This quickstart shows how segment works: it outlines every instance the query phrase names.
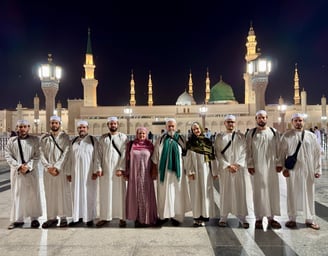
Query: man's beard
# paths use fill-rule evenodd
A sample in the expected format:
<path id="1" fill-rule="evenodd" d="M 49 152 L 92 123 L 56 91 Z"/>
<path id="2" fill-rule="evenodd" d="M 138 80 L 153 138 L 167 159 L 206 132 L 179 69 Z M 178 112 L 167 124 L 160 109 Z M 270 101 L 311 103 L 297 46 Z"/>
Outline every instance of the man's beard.
<path id="1" fill-rule="evenodd" d="M 110 129 L 110 132 L 116 132 L 117 131 L 117 127 L 110 127 L 109 131 Z"/>
<path id="2" fill-rule="evenodd" d="M 172 137 L 174 136 L 175 132 L 176 131 L 167 131 L 167 134 Z"/>
<path id="3" fill-rule="evenodd" d="M 304 127 L 303 126 L 302 124 L 296 124 L 295 127 L 295 129 L 300 130 Z"/>
<path id="4" fill-rule="evenodd" d="M 265 122 L 261 122 L 257 124 L 259 125 L 258 126 L 262 127 L 266 126 L 266 123 Z"/>
<path id="5" fill-rule="evenodd" d="M 51 127 L 51 131 L 56 132 L 58 131 L 60 127 Z"/>

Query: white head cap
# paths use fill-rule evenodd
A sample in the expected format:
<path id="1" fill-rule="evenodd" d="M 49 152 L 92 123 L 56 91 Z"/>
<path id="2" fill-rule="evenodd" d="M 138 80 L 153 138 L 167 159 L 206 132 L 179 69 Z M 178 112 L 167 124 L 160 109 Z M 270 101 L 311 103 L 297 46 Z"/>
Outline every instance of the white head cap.
<path id="1" fill-rule="evenodd" d="M 295 119 L 296 118 L 304 118 L 304 114 L 300 113 L 294 113 L 292 116 L 291 120 Z"/>
<path id="2" fill-rule="evenodd" d="M 172 122 L 176 123 L 176 120 L 173 118 L 169 118 L 166 120 L 166 125 L 168 122 Z"/>
<path id="3" fill-rule="evenodd" d="M 54 121 L 61 122 L 61 118 L 58 116 L 51 116 L 50 119 L 50 121 Z"/>
<path id="4" fill-rule="evenodd" d="M 264 110 L 260 110 L 256 112 L 256 116 L 260 115 L 267 116 L 267 112 Z"/>
<path id="5" fill-rule="evenodd" d="M 82 126 L 88 126 L 88 122 L 84 120 L 81 120 L 77 122 L 77 127 Z"/>
<path id="6" fill-rule="evenodd" d="M 26 126 L 30 125 L 28 121 L 26 120 L 18 120 L 17 122 L 17 126 L 24 125 L 28 125 Z"/>
<path id="7" fill-rule="evenodd" d="M 224 121 L 229 120 L 236 121 L 236 117 L 233 115 L 229 114 L 225 116 Z"/>
<path id="8" fill-rule="evenodd" d="M 114 116 L 110 117 L 107 118 L 107 123 L 111 122 L 112 121 L 117 122 L 118 120 L 118 118 Z"/>

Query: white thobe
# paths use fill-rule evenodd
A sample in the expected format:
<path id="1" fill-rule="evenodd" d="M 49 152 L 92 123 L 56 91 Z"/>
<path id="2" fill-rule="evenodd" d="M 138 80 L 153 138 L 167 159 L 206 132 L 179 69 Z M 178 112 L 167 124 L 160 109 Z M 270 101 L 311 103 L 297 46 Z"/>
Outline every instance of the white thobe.
<path id="1" fill-rule="evenodd" d="M 246 196 L 245 174 L 246 168 L 246 140 L 244 135 L 236 131 L 233 140 L 232 139 L 232 133 L 228 133 L 224 132 L 217 135 L 214 146 L 217 158 L 219 162 L 220 207 L 220 213 L 221 217 L 227 217 L 229 213 L 242 218 L 248 215 Z M 231 173 L 228 167 L 232 164 L 236 164 L 240 166 L 238 171 L 234 173 Z M 232 140 L 230 145 L 225 151 L 222 155 L 221 152 L 231 140 Z"/>
<path id="2" fill-rule="evenodd" d="M 209 162 L 205 162 L 205 155 L 188 150 L 186 156 L 184 160 L 185 168 L 187 175 L 194 175 L 195 179 L 189 181 L 190 196 L 193 216 L 194 218 L 198 218 L 201 216 L 205 218 L 211 218 L 215 216 L 214 192 L 213 177 L 218 174 L 215 172 L 216 168 L 210 168 L 214 165 L 213 161 Z"/>
<path id="3" fill-rule="evenodd" d="M 77 222 L 81 217 L 85 223 L 96 218 L 97 212 L 97 183 L 98 179 L 94 180 L 92 178 L 92 174 L 96 174 L 100 170 L 99 155 L 99 143 L 96 137 L 93 137 L 94 146 L 92 145 L 92 141 L 89 135 L 81 139 L 80 137 L 70 146 L 72 147 L 70 155 L 71 161 L 72 182 L 73 202 L 73 221 Z"/>
<path id="4" fill-rule="evenodd" d="M 128 140 L 127 136 L 124 134 L 119 132 L 110 136 L 107 134 L 102 135 L 99 141 L 100 143 L 100 148 L 101 166 L 103 174 L 100 178 L 99 183 L 99 189 L 100 193 L 99 197 L 100 205 L 100 219 L 109 221 L 113 219 L 113 218 L 117 218 L 125 220 L 125 208 L 126 186 L 126 182 L 123 177 L 124 176 L 118 177 L 116 175 L 116 171 L 119 170 L 124 172 L 126 164 L 125 159 L 125 151 Z M 115 149 L 114 144 L 116 147 Z"/>
<path id="5" fill-rule="evenodd" d="M 66 175 L 71 175 L 71 170 L 67 164 L 70 145 L 70 141 L 69 137 L 65 132 L 61 131 L 57 136 L 52 138 L 50 134 L 46 134 L 42 136 L 40 142 L 41 148 L 41 162 L 44 168 L 44 187 L 46 202 L 47 215 L 47 219 L 54 219 L 58 216 L 61 217 L 72 216 L 72 203 L 71 188 L 70 184 L 67 179 Z M 55 167 L 59 173 L 56 177 L 52 175 L 46 170 L 50 167 Z M 55 144 L 54 140 L 56 141 L 57 145 Z"/>
<path id="6" fill-rule="evenodd" d="M 287 187 L 287 204 L 288 214 L 290 218 L 295 220 L 297 216 L 303 214 L 306 220 L 314 220 L 315 216 L 315 208 L 314 201 L 315 189 L 314 176 L 316 173 L 321 174 L 321 150 L 316 137 L 311 131 L 305 131 L 304 138 L 297 156 L 297 161 L 293 169 L 289 171 L 290 177 L 286 177 Z M 284 159 L 295 152 L 298 143 L 301 139 L 302 131 L 290 130 L 283 135 L 281 141 L 281 159 Z"/>
<path id="7" fill-rule="evenodd" d="M 17 136 L 10 138 L 6 146 L 5 157 L 10 167 L 10 171 L 12 204 L 10 217 L 10 221 L 14 222 L 16 221 L 20 222 L 24 220 L 25 217 L 31 217 L 32 220 L 42 216 L 42 211 L 40 195 L 39 176 L 39 161 L 40 157 L 39 142 L 39 137 L 28 135 L 28 138 L 20 139 L 23 153 L 23 157 L 28 166 L 30 173 L 22 174 L 17 170 L 23 164 L 19 149 Z"/>
<path id="8" fill-rule="evenodd" d="M 255 168 L 255 173 L 251 177 L 253 180 L 253 194 L 254 212 L 255 216 L 259 218 L 264 216 L 271 217 L 274 215 L 280 215 L 280 200 L 279 177 L 276 168 L 279 164 L 279 151 L 280 135 L 274 128 L 274 133 L 268 126 L 266 129 L 262 130 L 257 129 L 253 136 L 253 128 L 247 133 L 246 140 L 247 144 L 246 148 L 247 168 Z"/>
<path id="9" fill-rule="evenodd" d="M 161 219 L 169 218 L 173 218 L 179 221 L 179 222 L 183 222 L 185 213 L 191 210 L 190 198 L 187 183 L 187 179 L 183 164 L 182 151 L 181 147 L 179 145 L 179 152 L 181 160 L 180 163 L 181 177 L 178 179 L 175 172 L 170 171 L 166 168 L 163 182 L 160 181 L 160 173 L 159 168 L 160 158 L 162 153 L 164 140 L 159 137 L 156 142 L 154 147 L 154 151 L 152 157 L 153 163 L 157 165 L 158 172 L 157 183 L 157 207 L 160 220 Z"/>

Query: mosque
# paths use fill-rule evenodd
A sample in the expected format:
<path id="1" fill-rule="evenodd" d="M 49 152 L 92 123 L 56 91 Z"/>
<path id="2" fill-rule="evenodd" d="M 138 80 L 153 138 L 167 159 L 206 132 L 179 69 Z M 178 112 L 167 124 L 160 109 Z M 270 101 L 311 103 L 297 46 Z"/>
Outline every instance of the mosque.
<path id="1" fill-rule="evenodd" d="M 269 115 L 268 124 L 282 132 L 290 128 L 290 118 L 293 113 L 300 112 L 305 114 L 307 128 L 317 126 L 325 130 L 327 129 L 326 98 L 322 96 L 320 105 L 307 105 L 307 98 L 306 91 L 300 91 L 297 64 L 294 73 L 294 105 L 285 105 L 282 98 L 274 105 L 265 105 L 265 93 L 268 82 L 268 78 L 271 66 L 261 55 L 257 50 L 256 34 L 251 24 L 246 40 L 245 71 L 243 75 L 245 83 L 245 96 L 244 103 L 238 103 L 235 98 L 232 86 L 221 79 L 212 86 L 208 70 L 204 85 L 205 95 L 204 104 L 196 104 L 193 95 L 193 84 L 191 71 L 189 74 L 188 91 L 184 91 L 177 98 L 175 105 L 161 105 L 157 106 L 153 104 L 152 83 L 151 73 L 148 78 L 148 97 L 147 106 L 137 106 L 135 98 L 135 89 L 134 74 L 131 72 L 129 106 L 97 106 L 97 88 L 98 82 L 94 75 L 95 65 L 91 48 L 90 29 L 88 33 L 87 49 L 84 66 L 84 76 L 81 80 L 83 88 L 83 99 L 67 99 L 67 109 L 63 108 L 60 102 L 55 105 L 55 98 L 58 88 L 59 80 L 54 79 L 50 81 L 41 79 L 41 85 L 46 97 L 46 109 L 40 109 L 38 95 L 34 97 L 34 109 L 24 108 L 21 103 L 17 104 L 16 110 L 0 110 L 0 134 L 14 129 L 18 119 L 27 119 L 31 125 L 30 132 L 38 134 L 48 131 L 49 126 L 48 121 L 49 115 L 56 114 L 62 118 L 63 123 L 62 128 L 69 134 L 73 136 L 76 132 L 76 124 L 81 118 L 89 122 L 89 133 L 97 136 L 107 132 L 106 120 L 110 116 L 118 116 L 121 133 L 134 134 L 136 127 L 145 126 L 155 134 L 159 134 L 164 127 L 167 118 L 176 118 L 177 126 L 182 133 L 187 134 L 193 121 L 198 121 L 214 133 L 224 130 L 223 118 L 227 114 L 232 114 L 237 117 L 236 130 L 244 131 L 255 126 L 255 112 L 260 109 L 265 109 Z M 48 63 L 52 65 L 52 58 L 49 53 Z M 53 101 L 52 105 L 47 105 L 47 101 Z"/>

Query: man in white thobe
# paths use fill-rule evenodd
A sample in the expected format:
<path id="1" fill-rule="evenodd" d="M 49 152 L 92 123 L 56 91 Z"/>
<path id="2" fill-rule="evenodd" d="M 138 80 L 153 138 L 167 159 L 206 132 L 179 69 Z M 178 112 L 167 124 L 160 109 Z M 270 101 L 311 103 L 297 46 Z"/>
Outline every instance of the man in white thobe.
<path id="1" fill-rule="evenodd" d="M 280 202 L 279 173 L 283 169 L 279 161 L 279 150 L 280 136 L 276 129 L 267 126 L 267 113 L 263 110 L 259 110 L 256 114 L 257 127 L 249 130 L 246 137 L 247 145 L 246 152 L 248 171 L 253 179 L 253 194 L 254 212 L 256 219 L 255 228 L 259 229 L 263 229 L 262 219 L 267 216 L 268 220 L 268 227 L 275 229 L 280 229 L 281 227 L 280 223 L 274 219 L 274 215 L 280 215 Z"/>
<path id="2" fill-rule="evenodd" d="M 46 201 L 47 217 L 47 221 L 42 224 L 42 228 L 48 228 L 52 226 L 56 226 L 58 222 L 57 215 L 60 220 L 60 227 L 67 227 L 67 221 L 66 217 L 72 215 L 72 201 L 69 178 L 67 177 L 71 175 L 71 170 L 67 164 L 70 145 L 70 140 L 68 134 L 61 130 L 61 118 L 57 116 L 52 116 L 49 121 L 51 129 L 49 133 L 42 135 L 40 140 L 41 150 L 41 162 L 44 168 L 44 188 Z"/>
<path id="3" fill-rule="evenodd" d="M 40 225 L 38 219 L 42 214 L 40 195 L 39 176 L 39 171 L 38 166 L 40 157 L 39 142 L 39 138 L 28 134 L 30 126 L 27 120 L 19 120 L 17 124 L 19 136 L 11 137 L 8 141 L 5 151 L 5 158 L 10 167 L 11 193 L 12 203 L 10 219 L 11 223 L 7 229 L 12 229 L 24 226 L 24 218 L 30 217 L 31 221 L 31 228 L 38 228 Z"/>
<path id="4" fill-rule="evenodd" d="M 236 116 L 232 115 L 227 115 L 224 119 L 224 124 L 226 128 L 226 131 L 218 134 L 214 144 L 216 156 L 219 162 L 220 206 L 220 214 L 219 227 L 226 227 L 228 214 L 230 213 L 238 217 L 242 227 L 246 229 L 249 228 L 249 223 L 245 220 L 248 213 L 246 198 L 245 172 L 246 168 L 246 140 L 243 134 L 235 131 Z"/>
<path id="5" fill-rule="evenodd" d="M 79 135 L 72 140 L 70 156 L 71 160 L 72 183 L 73 201 L 73 221 L 68 226 L 74 226 L 80 222 L 84 222 L 88 227 L 93 226 L 93 221 L 97 215 L 97 173 L 100 169 L 99 152 L 99 143 L 96 137 L 88 134 L 88 121 L 82 120 L 77 122 L 77 130 Z"/>
<path id="6" fill-rule="evenodd" d="M 287 208 L 289 219 L 285 224 L 286 227 L 291 228 L 296 228 L 296 217 L 302 213 L 305 219 L 305 223 L 307 227 L 317 230 L 321 227 L 315 222 L 315 202 L 314 198 L 315 194 L 315 184 L 314 179 L 320 177 L 322 172 L 321 167 L 321 149 L 317 141 L 316 135 L 311 132 L 304 129 L 304 118 L 302 114 L 297 113 L 292 115 L 292 123 L 293 129 L 284 133 L 281 140 L 281 159 L 285 160 L 287 156 L 293 155 L 296 150 L 298 143 L 301 142 L 297 156 L 296 164 L 292 170 L 284 170 L 283 173 L 286 178 L 287 184 Z"/>
<path id="7" fill-rule="evenodd" d="M 100 193 L 99 197 L 100 205 L 100 219 L 95 226 L 100 227 L 112 220 L 114 218 L 119 218 L 119 227 L 125 227 L 126 225 L 125 207 L 126 187 L 126 182 L 124 178 L 124 173 L 126 164 L 125 161 L 125 152 L 128 139 L 126 135 L 118 131 L 118 126 L 119 126 L 117 117 L 109 117 L 107 121 L 107 125 L 109 129 L 109 133 L 103 134 L 99 140 L 100 146 L 101 172 L 98 173 L 99 179 L 99 189 Z"/>
<path id="8" fill-rule="evenodd" d="M 154 147 L 154 151 L 152 157 L 154 173 L 157 173 L 157 204 L 159 217 L 160 219 L 159 224 L 163 224 L 170 218 L 174 226 L 179 226 L 184 220 L 185 213 L 191 210 L 190 198 L 187 185 L 187 179 L 183 164 L 183 155 L 185 154 L 186 146 L 186 139 L 176 131 L 176 119 L 168 119 L 166 122 L 166 131 L 157 140 Z"/>

